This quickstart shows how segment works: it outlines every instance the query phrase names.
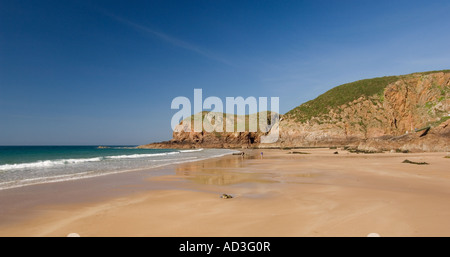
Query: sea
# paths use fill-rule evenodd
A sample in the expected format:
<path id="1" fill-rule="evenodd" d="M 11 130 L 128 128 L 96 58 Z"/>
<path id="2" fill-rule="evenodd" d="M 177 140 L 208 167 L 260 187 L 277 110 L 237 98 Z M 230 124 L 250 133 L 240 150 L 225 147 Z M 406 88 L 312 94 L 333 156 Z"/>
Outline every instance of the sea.
<path id="1" fill-rule="evenodd" d="M 37 184 L 80 179 L 118 173 L 150 169 L 168 165 L 195 161 L 218 157 L 231 154 L 237 151 L 226 149 L 141 149 L 132 146 L 107 146 L 103 147 L 93 146 L 0 146 L 0 190 Z"/>

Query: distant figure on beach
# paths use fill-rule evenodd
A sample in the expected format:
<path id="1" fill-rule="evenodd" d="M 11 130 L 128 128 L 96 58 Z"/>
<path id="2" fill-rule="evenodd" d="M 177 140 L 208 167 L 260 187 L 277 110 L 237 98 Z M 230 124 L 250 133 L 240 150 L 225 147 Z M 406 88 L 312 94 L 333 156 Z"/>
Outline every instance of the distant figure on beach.
<path id="1" fill-rule="evenodd" d="M 261 155 L 261 159 L 263 159 L 263 152 L 261 152 L 260 155 Z"/>
<path id="2" fill-rule="evenodd" d="M 243 152 L 241 152 L 242 159 L 243 158 L 244 158 L 245 153 Z"/>

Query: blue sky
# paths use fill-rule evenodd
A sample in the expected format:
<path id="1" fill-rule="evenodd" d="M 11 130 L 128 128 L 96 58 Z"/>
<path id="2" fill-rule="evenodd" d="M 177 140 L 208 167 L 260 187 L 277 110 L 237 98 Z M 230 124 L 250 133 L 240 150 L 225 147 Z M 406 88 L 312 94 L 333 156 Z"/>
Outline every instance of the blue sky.
<path id="1" fill-rule="evenodd" d="M 284 113 L 337 85 L 365 78 L 450 68 L 450 52 L 448 48 L 450 40 L 450 1 L 207 1 L 94 1 L 0 0 L 0 145 L 117 144 L 138 144 L 171 139 L 170 119 L 176 111 L 170 109 L 171 100 L 178 95 L 193 98 L 193 88 L 202 88 L 204 97 L 217 96 L 223 99 L 228 96 L 280 97 L 280 112 Z"/>

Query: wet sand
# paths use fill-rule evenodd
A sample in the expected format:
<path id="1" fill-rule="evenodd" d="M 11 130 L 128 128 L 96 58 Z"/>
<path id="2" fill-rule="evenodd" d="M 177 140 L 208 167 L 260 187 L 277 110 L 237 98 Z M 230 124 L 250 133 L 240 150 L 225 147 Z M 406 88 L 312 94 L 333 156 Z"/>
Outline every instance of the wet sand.
<path id="1" fill-rule="evenodd" d="M 406 154 L 398 153 L 364 154 L 349 153 L 343 150 L 317 149 L 295 150 L 263 150 L 264 158 L 260 159 L 259 150 L 247 150 L 246 157 L 230 156 L 167 167 L 162 169 L 111 175 L 89 179 L 32 186 L 0 191 L 0 236 L 65 236 L 72 232 L 84 236 L 366 236 L 370 233 L 377 233 L 383 236 L 450 236 L 450 159 L 444 157 L 447 153 L 422 153 Z M 406 159 L 418 162 L 426 162 L 430 165 L 416 165 L 401 162 Z M 219 198 L 224 193 L 233 195 L 232 199 Z M 288 154 L 292 151 L 300 151 L 310 154 Z"/>

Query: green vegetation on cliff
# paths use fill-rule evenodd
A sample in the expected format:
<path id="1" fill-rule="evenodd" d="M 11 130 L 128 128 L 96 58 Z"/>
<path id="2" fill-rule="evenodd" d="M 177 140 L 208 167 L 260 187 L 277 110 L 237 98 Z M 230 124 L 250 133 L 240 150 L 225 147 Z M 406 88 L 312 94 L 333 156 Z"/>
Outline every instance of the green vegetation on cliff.
<path id="1" fill-rule="evenodd" d="M 296 121 L 304 123 L 313 117 L 317 117 L 326 114 L 328 114 L 331 109 L 335 109 L 340 106 L 351 102 L 361 97 L 368 97 L 376 95 L 382 103 L 384 96 L 384 89 L 390 84 L 400 79 L 402 79 L 415 74 L 424 75 L 440 72 L 449 73 L 450 70 L 442 70 L 440 71 L 431 71 L 398 76 L 390 76 L 361 80 L 341 85 L 331 89 L 313 100 L 311 100 L 293 109 L 285 114 L 285 116 Z"/>
<path id="2" fill-rule="evenodd" d="M 377 94 L 381 94 L 387 85 L 398 80 L 399 76 L 391 76 L 387 77 L 383 77 L 379 78 L 367 79 L 345 84 L 336 87 L 328 91 L 314 99 L 307 102 L 295 108 L 287 113 L 286 114 L 289 118 L 293 118 L 297 121 L 304 122 L 312 118 L 328 113 L 330 109 L 332 109 L 355 100 L 362 96 L 371 96 Z"/>

